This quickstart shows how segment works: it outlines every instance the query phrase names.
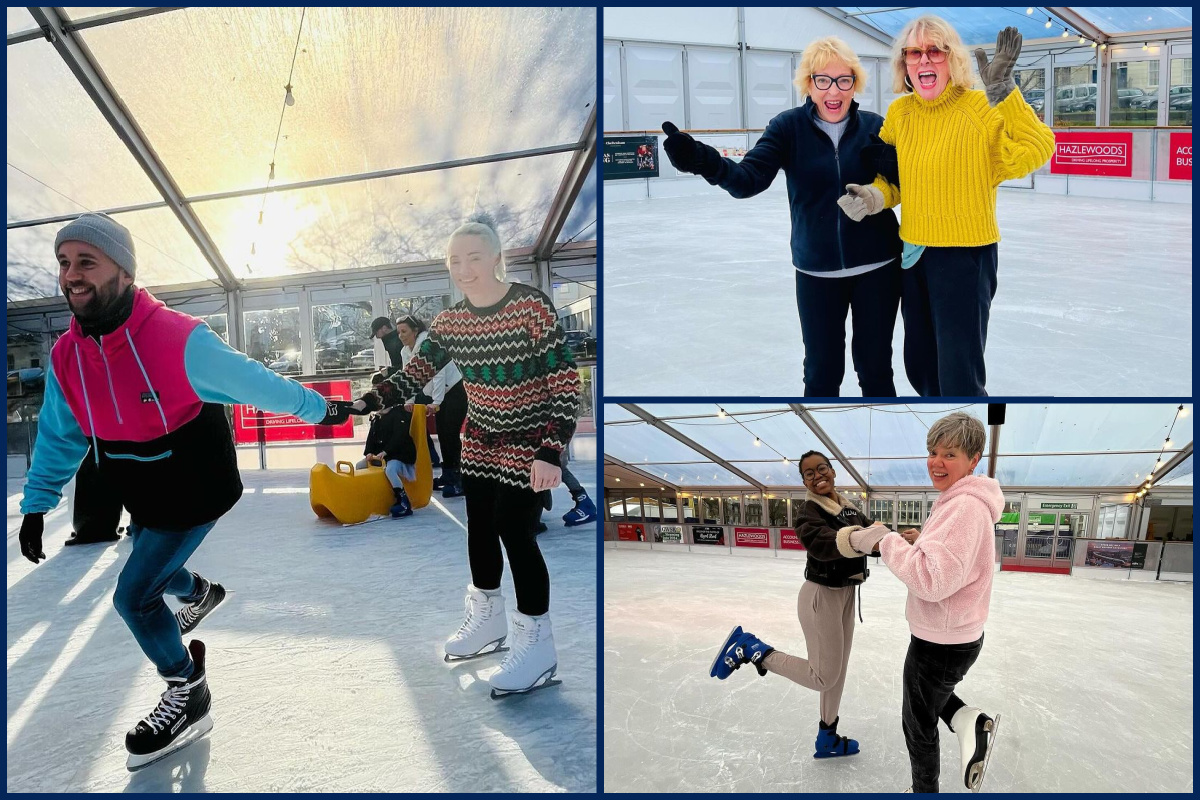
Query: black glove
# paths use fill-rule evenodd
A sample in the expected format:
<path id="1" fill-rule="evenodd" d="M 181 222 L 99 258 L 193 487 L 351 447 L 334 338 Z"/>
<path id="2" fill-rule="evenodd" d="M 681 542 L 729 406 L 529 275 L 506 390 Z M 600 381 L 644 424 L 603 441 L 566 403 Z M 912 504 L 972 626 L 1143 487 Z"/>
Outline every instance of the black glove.
<path id="1" fill-rule="evenodd" d="M 364 411 L 353 411 L 350 413 L 357 413 L 362 414 L 377 411 L 381 409 L 383 405 L 380 398 L 379 387 L 373 391 L 369 391 L 362 395 L 360 399 L 365 405 Z M 382 385 L 395 386 L 392 384 L 386 383 Z"/>
<path id="2" fill-rule="evenodd" d="M 352 414 L 359 414 L 366 413 L 353 408 L 351 401 L 327 399 L 327 415 L 317 424 L 324 425 L 340 425 L 347 421 Z"/>
<path id="3" fill-rule="evenodd" d="M 722 158 L 717 150 L 711 146 L 698 141 L 688 134 L 681 132 L 671 121 L 663 122 L 662 128 L 667 137 L 664 143 L 664 148 L 671 163 L 679 171 L 696 174 L 708 178 L 715 178 L 719 173 L 722 162 Z"/>
<path id="4" fill-rule="evenodd" d="M 19 539 L 22 555 L 32 562 L 36 564 L 41 560 L 46 558 L 42 546 L 42 541 L 44 526 L 44 513 L 30 513 L 24 515 L 19 535 Z"/>
<path id="5" fill-rule="evenodd" d="M 861 158 L 863 166 L 870 172 L 881 175 L 893 186 L 900 187 L 900 182 L 898 170 L 898 160 L 896 148 L 883 142 L 877 135 L 872 134 L 867 145 L 863 147 Z"/>

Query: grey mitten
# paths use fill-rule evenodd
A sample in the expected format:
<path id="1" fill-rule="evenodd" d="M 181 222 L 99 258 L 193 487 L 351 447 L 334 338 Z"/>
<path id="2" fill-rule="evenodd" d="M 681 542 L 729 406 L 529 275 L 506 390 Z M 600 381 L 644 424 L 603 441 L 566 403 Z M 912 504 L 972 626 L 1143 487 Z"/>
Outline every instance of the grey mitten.
<path id="1" fill-rule="evenodd" d="M 855 221 L 860 221 L 867 216 L 878 213 L 884 209 L 885 203 L 883 196 L 880 190 L 870 185 L 847 184 L 846 189 L 848 193 L 838 198 L 837 203 L 850 218 Z"/>
<path id="2" fill-rule="evenodd" d="M 978 48 L 974 51 L 979 71 L 990 105 L 995 106 L 1011 94 L 1016 88 L 1013 76 L 1013 69 L 1020 54 L 1023 37 L 1015 27 L 1007 27 L 998 34 L 995 55 L 989 65 L 983 48 Z"/>
<path id="3" fill-rule="evenodd" d="M 851 532 L 849 536 L 850 545 L 858 553 L 868 554 L 877 551 L 880 540 L 892 531 L 883 525 L 873 525 L 869 527 Z"/>

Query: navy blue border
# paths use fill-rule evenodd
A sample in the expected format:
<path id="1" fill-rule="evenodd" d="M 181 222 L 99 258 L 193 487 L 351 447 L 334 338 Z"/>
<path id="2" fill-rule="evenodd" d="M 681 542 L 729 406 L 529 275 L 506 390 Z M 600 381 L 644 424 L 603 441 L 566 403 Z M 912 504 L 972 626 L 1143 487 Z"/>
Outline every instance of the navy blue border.
<path id="1" fill-rule="evenodd" d="M 596 341 L 596 366 L 593 370 L 593 383 L 595 398 L 593 413 L 597 436 L 596 492 L 597 516 L 595 533 L 596 537 L 596 594 L 597 600 L 596 663 L 597 708 L 596 792 L 604 793 L 604 615 L 603 611 L 604 589 L 603 527 L 604 519 L 603 454 L 604 450 L 603 409 L 605 402 L 603 383 L 605 376 L 603 356 L 603 296 L 604 206 L 602 148 L 596 147 L 597 193 L 596 241 L 597 255 L 595 319 Z M 598 6 L 596 32 L 596 83 L 597 137 L 602 137 L 604 129 L 602 89 L 603 83 L 603 8 Z"/>

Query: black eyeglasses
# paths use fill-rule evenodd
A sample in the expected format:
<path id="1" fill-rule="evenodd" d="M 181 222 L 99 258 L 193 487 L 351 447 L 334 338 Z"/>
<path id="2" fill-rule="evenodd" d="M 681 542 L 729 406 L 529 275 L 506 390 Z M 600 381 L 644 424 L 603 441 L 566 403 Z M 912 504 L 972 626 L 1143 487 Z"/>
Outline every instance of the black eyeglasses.
<path id="1" fill-rule="evenodd" d="M 855 75 L 845 75 L 835 78 L 831 76 L 822 74 L 814 74 L 811 77 L 815 86 L 821 90 L 828 90 L 835 82 L 840 90 L 844 91 L 848 91 L 855 87 Z"/>
<path id="2" fill-rule="evenodd" d="M 825 476 L 829 476 L 832 471 L 830 465 L 822 462 L 815 470 L 811 469 L 802 472 L 802 477 L 806 480 L 811 480 L 818 474 Z"/>

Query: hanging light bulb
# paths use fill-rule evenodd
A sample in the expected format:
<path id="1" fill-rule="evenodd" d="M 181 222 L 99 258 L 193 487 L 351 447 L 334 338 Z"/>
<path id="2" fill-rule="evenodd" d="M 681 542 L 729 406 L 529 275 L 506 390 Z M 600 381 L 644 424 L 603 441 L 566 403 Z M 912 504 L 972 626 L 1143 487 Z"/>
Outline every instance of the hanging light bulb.
<path id="1" fill-rule="evenodd" d="M 718 413 L 718 417 L 722 419 L 726 418 L 726 412 L 721 408 L 719 408 Z"/>
<path id="2" fill-rule="evenodd" d="M 1180 420 L 1188 415 L 1188 411 L 1181 405 L 1178 410 Z"/>
<path id="3" fill-rule="evenodd" d="M 1096 49 L 1097 47 L 1097 42 L 1091 40 L 1090 45 L 1091 49 Z"/>
<path id="4" fill-rule="evenodd" d="M 757 446 L 761 446 L 761 442 L 759 438 L 756 436 L 754 440 L 754 445 Z"/>
<path id="5" fill-rule="evenodd" d="M 1081 45 L 1085 43 L 1085 37 L 1081 34 L 1078 39 L 1078 43 Z"/>
<path id="6" fill-rule="evenodd" d="M 1172 441 L 1169 437 L 1165 442 L 1165 447 L 1169 448 L 1172 444 Z"/>
<path id="7" fill-rule="evenodd" d="M 786 466 L 790 465 L 790 463 L 789 459 L 785 457 L 783 460 L 784 465 Z"/>
<path id="8" fill-rule="evenodd" d="M 1107 45 L 1106 43 L 1102 43 L 1099 49 L 1103 51 L 1107 49 Z"/>
<path id="9" fill-rule="evenodd" d="M 285 100 L 285 104 L 290 107 L 295 105 L 295 99 L 292 93 L 292 86 L 290 83 L 285 86 L 286 91 Z"/>
<path id="10" fill-rule="evenodd" d="M 1148 51 L 1148 43 L 1144 43 L 1141 49 L 1144 51 Z"/>
<path id="11" fill-rule="evenodd" d="M 616 482 L 620 482 L 621 479 L 618 477 L 614 479 Z"/>
<path id="12" fill-rule="evenodd" d="M 1048 16 L 1044 27 L 1048 29 L 1052 27 L 1052 22 L 1050 17 Z"/>
<path id="13" fill-rule="evenodd" d="M 264 211 L 260 210 L 258 217 L 258 224 L 261 225 L 263 224 L 263 219 Z"/>
<path id="14" fill-rule="evenodd" d="M 1034 10 L 1033 7 L 1027 7 L 1026 14 L 1028 15 L 1032 15 Z"/>
<path id="15" fill-rule="evenodd" d="M 1069 35 L 1069 31 L 1065 26 L 1061 35 L 1062 38 L 1067 38 Z"/>
<path id="16" fill-rule="evenodd" d="M 269 172 L 269 181 L 273 181 L 275 178 L 275 163 L 271 161 Z"/>
<path id="17" fill-rule="evenodd" d="M 256 245 L 253 241 L 251 247 L 250 253 L 251 251 L 251 255 L 255 255 L 256 253 Z"/>

